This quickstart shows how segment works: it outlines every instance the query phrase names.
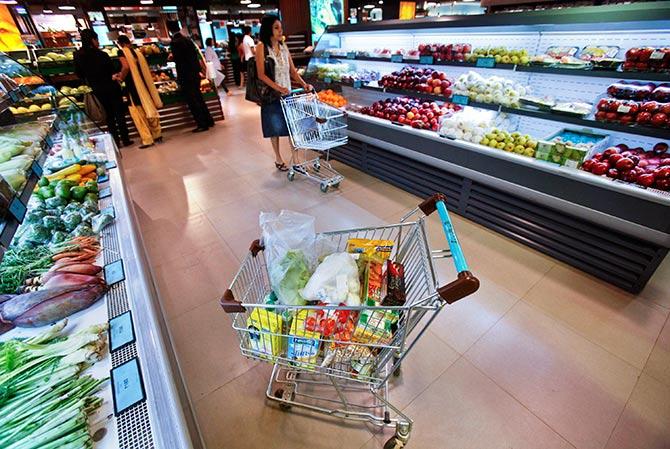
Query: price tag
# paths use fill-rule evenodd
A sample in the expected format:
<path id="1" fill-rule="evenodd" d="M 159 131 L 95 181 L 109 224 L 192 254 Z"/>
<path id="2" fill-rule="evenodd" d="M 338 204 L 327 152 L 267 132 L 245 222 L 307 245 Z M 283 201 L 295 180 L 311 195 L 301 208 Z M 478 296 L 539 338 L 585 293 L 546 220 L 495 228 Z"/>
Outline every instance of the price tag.
<path id="1" fill-rule="evenodd" d="M 326 84 L 330 84 L 332 83 L 332 79 L 329 77 L 325 77 L 323 80 L 324 83 Z"/>
<path id="2" fill-rule="evenodd" d="M 495 67 L 496 63 L 495 58 L 491 57 L 478 57 L 476 61 L 476 67 L 488 68 L 492 68 Z"/>
<path id="3" fill-rule="evenodd" d="M 27 210 L 26 206 L 18 197 L 14 197 L 9 206 L 9 211 L 19 223 L 22 222 Z"/>
<path id="4" fill-rule="evenodd" d="M 45 138 L 45 142 L 47 147 L 47 149 L 51 149 L 52 145 L 53 147 L 53 142 L 52 138 L 50 134 L 47 134 Z"/>
<path id="5" fill-rule="evenodd" d="M 21 85 L 20 88 L 21 92 L 25 95 L 29 94 L 30 92 L 30 90 L 28 86 L 26 85 Z"/>
<path id="6" fill-rule="evenodd" d="M 403 55 L 401 54 L 395 54 L 391 55 L 391 62 L 398 63 L 402 63 L 403 61 Z"/>
<path id="7" fill-rule="evenodd" d="M 623 104 L 617 108 L 617 112 L 626 114 L 630 112 L 631 108 L 630 106 Z"/>
<path id="8" fill-rule="evenodd" d="M 118 260 L 104 266 L 104 277 L 107 284 L 111 286 L 116 283 L 123 281 L 125 279 L 125 275 L 122 258 Z"/>
<path id="9" fill-rule="evenodd" d="M 467 96 L 455 94 L 451 98 L 451 102 L 455 104 L 464 105 L 468 105 L 469 103 L 469 99 Z"/>
<path id="10" fill-rule="evenodd" d="M 109 330 L 110 350 L 115 351 L 135 341 L 135 337 L 132 318 L 131 311 L 128 311 L 110 320 L 109 321 Z"/>
<path id="11" fill-rule="evenodd" d="M 102 199 L 111 196 L 111 190 L 110 186 L 99 190 L 99 196 L 98 194 L 99 199 Z"/>
<path id="12" fill-rule="evenodd" d="M 108 206 L 100 211 L 101 214 L 109 215 L 113 217 L 113 218 L 117 218 L 115 216 L 115 210 L 113 206 Z"/>
<path id="13" fill-rule="evenodd" d="M 109 180 L 109 176 L 105 173 L 104 175 L 98 177 L 97 179 L 97 183 L 100 184 L 101 184 L 108 181 Z"/>
<path id="14" fill-rule="evenodd" d="M 348 59 L 356 59 L 356 53 L 354 52 L 347 52 L 346 57 Z"/>
<path id="15" fill-rule="evenodd" d="M 358 89 L 360 89 L 362 85 L 362 84 L 361 80 L 354 80 L 353 83 L 353 88 Z"/>
<path id="16" fill-rule="evenodd" d="M 43 169 L 38 160 L 35 160 L 32 165 L 31 168 L 37 177 L 41 177 L 43 173 Z"/>
<path id="17" fill-rule="evenodd" d="M 138 358 L 133 358 L 127 362 L 111 370 L 112 389 L 115 414 L 117 416 L 134 405 L 143 401 L 146 399 L 146 395 L 141 375 Z"/>
<path id="18" fill-rule="evenodd" d="M 404 126 L 404 124 L 400 123 L 401 122 L 391 121 L 392 124 L 399 126 Z"/>
<path id="19" fill-rule="evenodd" d="M 663 59 L 665 54 L 663 51 L 656 50 L 652 52 L 649 58 L 652 59 L 656 60 Z"/>
<path id="20" fill-rule="evenodd" d="M 11 100 L 14 102 L 18 101 L 19 99 L 18 95 L 15 90 L 10 90 L 8 93 Z"/>
<path id="21" fill-rule="evenodd" d="M 420 64 L 433 64 L 434 62 L 433 56 L 431 55 L 422 55 L 424 56 L 420 56 L 419 61 Z"/>
<path id="22" fill-rule="evenodd" d="M 116 162 L 112 160 L 113 161 L 107 161 L 105 165 L 105 168 L 108 169 L 116 168 L 117 166 Z"/>

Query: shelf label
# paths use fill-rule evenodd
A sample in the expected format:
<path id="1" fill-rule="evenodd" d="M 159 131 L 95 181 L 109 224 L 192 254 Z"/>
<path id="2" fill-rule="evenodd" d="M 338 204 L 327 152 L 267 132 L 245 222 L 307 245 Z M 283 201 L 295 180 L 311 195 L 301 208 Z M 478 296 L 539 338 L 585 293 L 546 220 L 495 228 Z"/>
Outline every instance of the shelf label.
<path id="1" fill-rule="evenodd" d="M 404 124 L 400 123 L 401 122 L 391 121 L 392 124 L 399 126 L 404 126 Z"/>
<path id="2" fill-rule="evenodd" d="M 28 86 L 24 84 L 22 84 L 21 86 L 20 84 L 20 89 L 23 94 L 26 95 L 30 93 L 30 90 Z"/>
<path id="3" fill-rule="evenodd" d="M 51 135 L 49 134 L 51 133 L 47 134 L 45 138 L 45 142 L 47 149 L 51 149 L 53 146 L 53 141 Z"/>
<path id="4" fill-rule="evenodd" d="M 324 83 L 326 84 L 330 84 L 332 83 L 332 79 L 329 77 L 325 77 L 323 80 Z"/>
<path id="5" fill-rule="evenodd" d="M 346 57 L 348 59 L 356 59 L 356 52 L 347 52 Z"/>
<path id="6" fill-rule="evenodd" d="M 102 199 L 111 196 L 111 188 L 109 187 L 105 187 L 107 188 L 100 189 L 99 192 L 99 199 Z"/>
<path id="7" fill-rule="evenodd" d="M 115 210 L 113 206 L 108 206 L 100 211 L 100 213 L 105 215 L 109 215 L 114 218 L 116 218 L 115 215 Z"/>
<path id="8" fill-rule="evenodd" d="M 360 89 L 362 85 L 362 84 L 361 80 L 354 80 L 353 83 L 353 88 L 358 89 Z"/>
<path id="9" fill-rule="evenodd" d="M 625 114 L 629 113 L 631 111 L 631 107 L 627 105 L 623 104 L 617 108 L 617 112 Z"/>
<path id="10" fill-rule="evenodd" d="M 391 62 L 398 63 L 402 63 L 403 61 L 403 55 L 399 54 L 395 54 L 391 55 Z"/>
<path id="11" fill-rule="evenodd" d="M 476 67 L 488 68 L 492 68 L 495 67 L 496 63 L 495 58 L 491 57 L 478 57 L 476 61 Z"/>
<path id="12" fill-rule="evenodd" d="M 10 98 L 13 102 L 17 102 L 19 99 L 19 97 L 15 90 L 10 90 L 8 93 Z"/>
<path id="13" fill-rule="evenodd" d="M 112 389 L 115 415 L 117 416 L 134 405 L 143 401 L 146 399 L 146 395 L 140 371 L 139 362 L 137 358 L 133 358 L 127 362 L 111 370 Z"/>
<path id="14" fill-rule="evenodd" d="M 109 177 L 106 173 L 103 175 L 98 177 L 97 180 L 98 184 L 101 184 L 105 182 L 109 181 Z"/>
<path id="15" fill-rule="evenodd" d="M 422 55 L 421 57 L 420 55 L 419 62 L 421 64 L 433 64 L 434 62 L 433 56 L 431 55 Z"/>
<path id="16" fill-rule="evenodd" d="M 27 209 L 26 205 L 17 197 L 15 196 L 12 200 L 9 206 L 9 211 L 20 224 L 22 222 L 25 216 Z"/>
<path id="17" fill-rule="evenodd" d="M 42 176 L 43 172 L 43 169 L 38 160 L 34 160 L 34 161 L 31 167 L 32 170 L 38 178 Z"/>
<path id="18" fill-rule="evenodd" d="M 656 60 L 663 59 L 665 54 L 663 51 L 656 50 L 652 52 L 649 58 L 652 59 Z"/>
<path id="19" fill-rule="evenodd" d="M 125 274 L 123 264 L 123 259 L 118 260 L 104 266 L 104 276 L 106 283 L 110 286 L 119 282 L 123 281 L 125 278 Z"/>
<path id="20" fill-rule="evenodd" d="M 469 103 L 469 97 L 462 95 L 454 94 L 451 98 L 451 102 L 455 104 L 464 105 L 468 105 Z"/>
<path id="21" fill-rule="evenodd" d="M 131 311 L 128 311 L 110 320 L 109 321 L 109 330 L 110 350 L 115 351 L 135 341 L 135 337 L 132 318 Z"/>
<path id="22" fill-rule="evenodd" d="M 108 169 L 112 169 L 117 167 L 117 166 L 116 162 L 112 160 L 113 161 L 107 161 L 105 164 L 105 168 Z"/>

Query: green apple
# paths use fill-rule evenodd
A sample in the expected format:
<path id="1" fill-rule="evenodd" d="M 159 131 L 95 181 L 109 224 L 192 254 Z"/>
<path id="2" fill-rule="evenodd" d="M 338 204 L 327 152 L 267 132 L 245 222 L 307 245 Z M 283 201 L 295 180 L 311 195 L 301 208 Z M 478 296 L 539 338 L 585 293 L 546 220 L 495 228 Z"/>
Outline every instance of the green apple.
<path id="1" fill-rule="evenodd" d="M 507 64 L 511 63 L 511 57 L 507 55 L 503 55 L 505 56 L 502 56 L 501 61 L 502 63 Z"/>
<path id="2" fill-rule="evenodd" d="M 516 139 L 517 144 L 524 146 L 526 146 L 527 143 L 527 139 L 524 137 L 520 137 Z"/>
<path id="3" fill-rule="evenodd" d="M 525 156 L 532 157 L 535 155 L 535 150 L 532 148 L 528 148 L 530 147 L 526 148 L 525 149 L 523 153 Z"/>
<path id="4" fill-rule="evenodd" d="M 510 152 L 514 151 L 515 148 L 513 143 L 508 143 L 504 146 L 504 150 Z"/>
<path id="5" fill-rule="evenodd" d="M 515 138 L 515 139 L 520 137 L 522 135 L 518 132 L 515 132 L 511 133 L 511 136 Z"/>
<path id="6" fill-rule="evenodd" d="M 504 149 L 506 145 L 504 142 L 498 142 L 497 147 L 499 149 Z"/>
<path id="7" fill-rule="evenodd" d="M 524 55 L 520 57 L 520 64 L 523 65 L 527 65 L 529 62 L 529 57 Z"/>
<path id="8" fill-rule="evenodd" d="M 496 63 L 500 63 L 502 60 L 502 56 L 496 54 L 495 56 L 494 54 L 494 58 Z"/>
<path id="9" fill-rule="evenodd" d="M 498 133 L 495 138 L 499 142 L 503 142 L 505 140 L 505 136 L 501 133 Z"/>
<path id="10" fill-rule="evenodd" d="M 515 55 L 511 57 L 511 62 L 514 64 L 519 64 L 520 60 L 521 59 L 517 56 Z"/>
<path id="11" fill-rule="evenodd" d="M 488 145 L 489 143 L 489 139 L 486 137 L 484 137 L 479 143 L 482 145 Z"/>
<path id="12" fill-rule="evenodd" d="M 522 145 L 516 145 L 514 148 L 514 152 L 521 154 L 523 154 L 525 151 L 525 147 Z"/>
<path id="13" fill-rule="evenodd" d="M 498 148 L 498 142 L 495 140 L 491 140 L 488 145 L 489 147 L 494 148 Z"/>

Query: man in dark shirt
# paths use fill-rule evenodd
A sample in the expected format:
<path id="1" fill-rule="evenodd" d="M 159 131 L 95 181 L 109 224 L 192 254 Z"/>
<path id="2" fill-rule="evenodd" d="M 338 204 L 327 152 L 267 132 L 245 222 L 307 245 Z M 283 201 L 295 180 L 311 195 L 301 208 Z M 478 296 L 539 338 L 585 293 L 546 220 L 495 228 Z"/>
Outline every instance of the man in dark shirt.
<path id="1" fill-rule="evenodd" d="M 120 148 L 122 144 L 127 146 L 133 143 L 129 138 L 125 117 L 126 108 L 122 98 L 122 92 L 120 86 L 112 77 L 116 71 L 113 63 L 108 54 L 100 50 L 97 34 L 89 28 L 81 31 L 82 48 L 74 52 L 74 61 L 75 71 L 78 77 L 89 85 L 100 104 L 105 111 L 107 124 L 110 133 Z"/>
<path id="2" fill-rule="evenodd" d="M 193 42 L 178 32 L 173 35 L 170 46 L 174 63 L 175 62 L 177 74 L 177 82 L 197 125 L 193 132 L 200 132 L 208 130 L 214 123 L 213 119 L 206 105 L 200 89 L 201 71 L 206 74 L 206 68 Z"/>

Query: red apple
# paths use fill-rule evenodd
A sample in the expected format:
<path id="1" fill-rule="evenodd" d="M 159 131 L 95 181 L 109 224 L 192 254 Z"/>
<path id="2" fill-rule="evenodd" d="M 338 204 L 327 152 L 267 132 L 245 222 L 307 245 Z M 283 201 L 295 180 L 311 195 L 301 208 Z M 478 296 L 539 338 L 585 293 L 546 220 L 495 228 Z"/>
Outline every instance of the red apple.
<path id="1" fill-rule="evenodd" d="M 661 105 L 659 111 L 665 114 L 670 116 L 670 103 L 665 103 Z"/>
<path id="2" fill-rule="evenodd" d="M 607 112 L 606 116 L 606 120 L 609 121 L 616 121 L 618 117 L 618 114 L 615 112 Z"/>
<path id="3" fill-rule="evenodd" d="M 597 162 L 599 163 L 595 163 L 592 169 L 592 173 L 597 175 L 601 175 L 605 174 L 608 170 L 609 169 L 609 165 L 607 163 L 603 162 Z"/>
<path id="4" fill-rule="evenodd" d="M 629 158 L 620 158 L 615 164 L 616 169 L 622 171 L 627 171 L 632 169 L 635 165 L 635 164 L 633 160 Z M 610 159 L 612 158 L 611 156 Z"/>
<path id="5" fill-rule="evenodd" d="M 589 160 L 584 161 L 581 167 L 583 170 L 588 171 L 590 172 L 595 162 L 593 159 L 589 159 Z"/>
<path id="6" fill-rule="evenodd" d="M 606 176 L 611 178 L 615 179 L 619 176 L 619 172 L 616 168 L 612 168 L 607 171 Z"/>
<path id="7" fill-rule="evenodd" d="M 643 111 L 643 112 L 638 113 L 636 120 L 637 124 L 649 124 L 650 122 L 652 117 L 652 113 Z"/>
<path id="8" fill-rule="evenodd" d="M 608 147 L 602 154 L 603 158 L 606 159 L 610 157 L 611 155 L 618 154 L 619 150 L 617 147 Z"/>
<path id="9" fill-rule="evenodd" d="M 661 190 L 666 191 L 670 190 L 670 179 L 656 179 L 654 184 L 654 188 L 655 187 Z"/>
<path id="10" fill-rule="evenodd" d="M 610 167 L 615 167 L 618 161 L 626 157 L 622 154 L 613 153 L 615 154 L 610 154 L 607 158 L 607 160 L 610 165 Z M 603 156 L 604 156 L 605 159 L 605 153 Z"/>
<path id="11" fill-rule="evenodd" d="M 670 158 L 665 158 L 661 160 L 659 165 L 662 166 L 670 166 Z"/>
<path id="12" fill-rule="evenodd" d="M 645 174 L 640 175 L 637 180 L 637 183 L 645 187 L 650 187 L 654 184 L 655 178 L 653 174 L 649 173 L 645 173 Z"/>
<path id="13" fill-rule="evenodd" d="M 654 145 L 653 150 L 654 154 L 661 154 L 667 152 L 669 146 L 667 143 L 663 142 L 658 142 L 658 143 Z"/>
<path id="14" fill-rule="evenodd" d="M 668 117 L 666 114 L 662 113 L 657 113 L 652 116 L 652 117 L 650 122 L 652 126 L 659 127 L 665 126 L 667 121 Z"/>
<path id="15" fill-rule="evenodd" d="M 592 158 L 594 160 L 597 162 L 603 161 L 604 157 L 603 153 L 595 153 Z"/>
<path id="16" fill-rule="evenodd" d="M 632 115 L 628 114 L 624 115 L 622 115 L 619 119 L 620 123 L 625 125 L 629 125 L 633 122 L 634 118 Z"/>
<path id="17" fill-rule="evenodd" d="M 637 61 L 639 52 L 639 48 L 631 48 L 626 52 L 625 57 L 627 61 L 631 61 L 633 62 Z"/>
<path id="18" fill-rule="evenodd" d="M 642 104 L 641 109 L 643 111 L 653 113 L 658 111 L 659 107 L 659 103 L 658 103 L 654 101 L 647 101 Z"/>

